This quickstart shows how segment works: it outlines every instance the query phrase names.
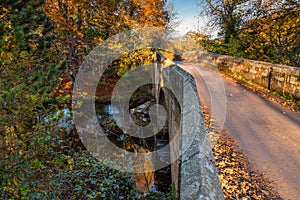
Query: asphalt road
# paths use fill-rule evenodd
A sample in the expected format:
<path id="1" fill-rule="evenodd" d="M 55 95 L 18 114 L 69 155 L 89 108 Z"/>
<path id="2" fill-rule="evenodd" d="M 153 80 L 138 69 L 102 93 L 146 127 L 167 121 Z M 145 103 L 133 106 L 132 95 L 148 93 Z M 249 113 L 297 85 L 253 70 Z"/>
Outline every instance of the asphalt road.
<path id="1" fill-rule="evenodd" d="M 200 100 L 204 102 L 212 110 L 213 117 L 215 117 L 220 129 L 228 130 L 234 138 L 243 152 L 249 159 L 254 169 L 262 173 L 277 185 L 277 190 L 283 199 L 297 200 L 300 199 L 300 113 L 293 112 L 287 108 L 283 107 L 278 104 L 269 101 L 258 95 L 231 81 L 221 77 L 219 73 L 205 67 L 200 67 L 201 64 L 187 63 L 180 62 L 179 65 L 194 76 L 200 96 Z M 215 86 L 212 82 L 216 82 Z"/>

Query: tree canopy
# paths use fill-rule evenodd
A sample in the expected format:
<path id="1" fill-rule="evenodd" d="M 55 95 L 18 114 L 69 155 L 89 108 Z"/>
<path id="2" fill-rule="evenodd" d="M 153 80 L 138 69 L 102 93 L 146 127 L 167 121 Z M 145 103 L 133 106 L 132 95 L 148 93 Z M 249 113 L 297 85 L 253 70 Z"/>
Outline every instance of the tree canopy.
<path id="1" fill-rule="evenodd" d="M 299 66 L 299 40 L 299 35 L 300 25 L 299 21 L 300 3 L 296 0 L 290 0 L 286 1 L 280 0 L 270 1 L 250 0 L 199 0 L 200 15 L 208 17 L 210 19 L 207 26 L 219 27 L 219 37 L 214 41 L 205 42 L 206 49 L 217 53 L 243 57 L 253 59 L 296 66 Z"/>
<path id="2" fill-rule="evenodd" d="M 93 47 L 115 34 L 125 30 L 151 26 L 167 28 L 170 19 L 165 9 L 166 2 L 162 0 L 143 1 L 129 0 L 103 1 L 85 0 L 81 1 L 69 0 L 31 0 L 15 1 L 3 0 L 0 4 L 0 142 L 0 199 L 85 199 L 99 198 L 118 199 L 132 196 L 135 191 L 132 175 L 118 172 L 107 168 L 81 148 L 75 148 L 71 145 L 71 141 L 64 128 L 59 125 L 66 109 L 70 109 L 71 99 L 71 90 L 66 90 L 66 82 L 71 84 L 80 65 Z"/>

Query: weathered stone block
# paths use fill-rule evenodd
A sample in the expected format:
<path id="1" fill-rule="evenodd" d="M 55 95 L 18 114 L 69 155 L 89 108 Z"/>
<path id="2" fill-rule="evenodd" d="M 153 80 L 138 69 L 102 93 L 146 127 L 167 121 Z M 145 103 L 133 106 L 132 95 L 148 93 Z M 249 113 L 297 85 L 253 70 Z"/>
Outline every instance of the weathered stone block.
<path id="1" fill-rule="evenodd" d="M 181 154 L 181 158 L 172 163 L 171 167 L 172 173 L 172 180 L 178 192 L 178 197 L 181 199 L 223 199 L 223 193 L 221 189 L 209 139 L 208 136 L 199 99 L 199 95 L 196 88 L 196 83 L 191 75 L 176 65 L 163 69 L 163 86 L 171 88 L 165 93 L 167 101 L 166 104 L 168 108 L 169 118 L 169 126 L 170 138 L 174 138 L 174 133 L 179 131 L 180 135 L 180 141 L 176 141 L 175 144 L 170 146 L 170 154 L 173 158 Z M 180 106 L 181 116 L 180 128 L 176 122 L 176 116 L 178 111 L 177 106 Z M 174 106 L 174 101 L 178 102 L 178 105 Z"/>

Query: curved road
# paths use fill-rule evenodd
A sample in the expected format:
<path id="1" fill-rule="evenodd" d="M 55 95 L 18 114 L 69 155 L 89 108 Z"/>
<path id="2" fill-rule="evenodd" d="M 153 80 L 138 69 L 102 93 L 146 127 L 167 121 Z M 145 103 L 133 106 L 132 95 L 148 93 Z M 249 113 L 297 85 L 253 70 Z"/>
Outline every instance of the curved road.
<path id="1" fill-rule="evenodd" d="M 277 186 L 277 190 L 283 199 L 296 200 L 300 199 L 300 113 L 296 113 L 275 103 L 271 102 L 235 83 L 226 79 L 220 77 L 218 73 L 208 68 L 202 67 L 198 64 L 181 62 L 177 64 L 183 68 L 194 76 L 200 96 L 200 99 L 211 108 L 213 102 L 213 107 L 224 113 L 224 107 L 226 104 L 226 116 L 224 119 L 224 125 L 222 125 L 223 116 L 217 111 L 214 112 L 221 116 L 214 116 L 222 129 L 226 129 L 234 138 L 243 152 L 249 159 L 254 169 L 264 174 L 269 180 L 274 181 Z M 225 97 L 218 97 L 218 95 L 212 94 L 219 98 L 219 102 L 212 99 L 208 92 L 209 88 L 205 85 L 208 80 L 217 80 L 218 78 L 224 82 L 225 93 L 223 93 L 223 86 L 219 84 L 219 91 L 215 90 L 209 90 L 220 94 L 219 96 L 226 95 Z M 221 101 L 223 98 L 223 105 Z"/>

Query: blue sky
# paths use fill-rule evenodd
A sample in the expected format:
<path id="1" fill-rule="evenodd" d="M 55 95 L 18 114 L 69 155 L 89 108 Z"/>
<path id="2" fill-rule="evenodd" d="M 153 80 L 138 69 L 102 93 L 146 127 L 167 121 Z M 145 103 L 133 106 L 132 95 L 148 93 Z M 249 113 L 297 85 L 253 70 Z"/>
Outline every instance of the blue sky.
<path id="1" fill-rule="evenodd" d="M 197 5 L 197 0 L 169 0 L 169 2 L 173 2 L 177 11 L 178 15 L 177 15 L 180 20 L 182 21 L 178 28 L 176 29 L 181 35 L 186 33 L 190 30 L 197 30 L 198 24 L 198 19 L 197 17 L 200 9 L 199 8 Z M 200 21 L 200 27 L 203 26 L 201 23 Z"/>

